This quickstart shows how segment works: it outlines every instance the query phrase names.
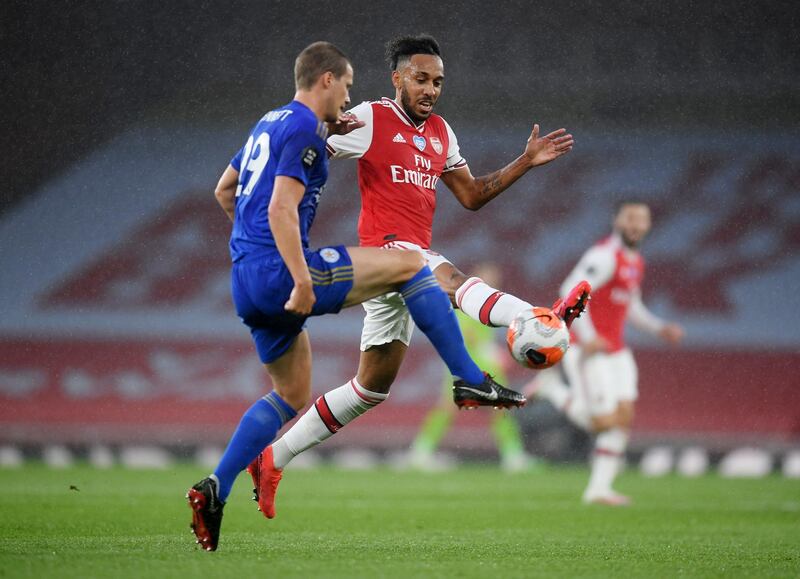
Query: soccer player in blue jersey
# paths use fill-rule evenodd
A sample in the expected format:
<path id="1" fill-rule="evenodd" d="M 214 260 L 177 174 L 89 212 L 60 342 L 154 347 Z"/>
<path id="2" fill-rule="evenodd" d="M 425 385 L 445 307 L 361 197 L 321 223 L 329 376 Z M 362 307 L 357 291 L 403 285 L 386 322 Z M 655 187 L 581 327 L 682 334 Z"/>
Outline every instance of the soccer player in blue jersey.
<path id="1" fill-rule="evenodd" d="M 449 300 L 418 252 L 366 247 L 328 246 L 318 250 L 309 250 L 308 235 L 327 176 L 326 139 L 329 131 L 344 133 L 362 126 L 354 116 L 345 114 L 354 73 L 346 56 L 332 44 L 316 41 L 301 52 L 294 65 L 296 91 L 293 102 L 265 114 L 221 176 L 215 197 L 233 222 L 230 246 L 232 261 L 232 295 L 237 314 L 250 329 L 257 351 L 272 381 L 273 390 L 253 404 L 243 416 L 213 474 L 193 486 L 186 494 L 194 516 L 191 526 L 199 544 L 209 552 L 217 548 L 223 509 L 236 477 L 270 444 L 281 427 L 309 402 L 311 390 L 311 350 L 305 327 L 307 317 L 332 313 L 390 291 L 400 292 L 415 323 L 428 337 L 456 379 L 456 385 L 475 395 L 475 404 L 507 407 L 524 405 L 525 398 L 505 388 L 481 371 L 468 355 Z M 315 407 L 329 428 L 339 428 L 347 418 L 335 407 L 338 402 L 321 397 Z M 372 405 L 386 396 L 353 383 L 350 394 Z"/>

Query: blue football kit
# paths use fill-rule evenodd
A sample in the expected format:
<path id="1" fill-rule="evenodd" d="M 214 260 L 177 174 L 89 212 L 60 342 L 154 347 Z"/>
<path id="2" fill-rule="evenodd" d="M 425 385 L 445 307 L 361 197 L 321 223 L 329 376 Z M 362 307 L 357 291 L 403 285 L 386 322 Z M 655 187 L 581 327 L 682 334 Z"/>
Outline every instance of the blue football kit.
<path id="1" fill-rule="evenodd" d="M 277 175 L 292 177 L 303 183 L 307 188 L 298 208 L 301 241 L 313 283 L 316 299 L 311 316 L 339 312 L 353 284 L 353 270 L 350 258 L 344 246 L 327 247 L 314 251 L 309 249 L 308 236 L 328 174 L 328 163 L 325 149 L 326 127 L 308 107 L 295 100 L 285 106 L 269 112 L 256 124 L 243 148 L 232 159 L 231 166 L 240 173 L 235 200 L 235 218 L 230 242 L 233 300 L 238 315 L 250 329 L 262 362 L 267 363 L 274 361 L 286 351 L 303 328 L 306 318 L 286 311 L 284 306 L 295 284 L 279 253 L 269 225 L 268 209 Z"/>

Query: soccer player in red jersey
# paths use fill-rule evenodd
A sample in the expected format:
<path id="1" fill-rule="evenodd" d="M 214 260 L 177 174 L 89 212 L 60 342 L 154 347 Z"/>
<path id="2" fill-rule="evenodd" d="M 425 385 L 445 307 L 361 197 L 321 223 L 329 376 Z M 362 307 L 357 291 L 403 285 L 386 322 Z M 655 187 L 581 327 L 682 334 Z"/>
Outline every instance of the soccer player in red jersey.
<path id="1" fill-rule="evenodd" d="M 362 207 L 358 225 L 360 245 L 417 251 L 423 255 L 441 287 L 449 294 L 454 305 L 471 317 L 488 326 L 507 326 L 522 309 L 533 307 L 528 302 L 493 288 L 477 277 L 471 277 L 461 272 L 446 258 L 430 249 L 432 224 L 436 203 L 436 186 L 440 179 L 466 209 L 477 210 L 496 197 L 531 169 L 556 159 L 572 150 L 573 138 L 563 128 L 541 137 L 535 124 L 522 154 L 506 166 L 486 176 L 474 177 L 460 151 L 456 137 L 446 120 L 432 112 L 443 88 L 444 68 L 438 44 L 431 36 L 398 37 L 386 46 L 396 98 L 362 103 L 350 111 L 364 126 L 347 134 L 328 138 L 328 154 L 334 159 L 357 158 Z M 406 352 L 414 327 L 402 297 L 396 291 L 363 303 L 366 313 L 361 343 L 361 358 L 356 378 L 324 395 L 284 436 L 262 454 L 260 465 L 250 465 L 263 512 L 274 515 L 273 494 L 277 474 L 294 456 L 324 440 L 352 420 L 386 399 Z M 552 308 L 569 324 L 582 311 L 591 288 L 583 282 Z M 452 389 L 456 405 L 497 405 L 488 394 L 457 384 Z"/>
<path id="2" fill-rule="evenodd" d="M 593 288 L 591 306 L 581 318 L 572 325 L 572 345 L 562 361 L 561 367 L 540 372 L 525 391 L 549 400 L 579 426 L 597 434 L 590 479 L 583 496 L 584 502 L 620 506 L 630 504 L 630 498 L 613 491 L 612 484 L 623 463 L 638 393 L 636 364 L 624 338 L 624 327 L 627 320 L 639 329 L 676 345 L 684 337 L 681 326 L 663 321 L 651 313 L 642 302 L 640 287 L 644 272 L 644 261 L 638 248 L 652 226 L 649 206 L 639 201 L 626 201 L 619 204 L 614 220 L 613 234 L 588 250 L 562 284 L 562 292 L 567 291 L 576 280 L 588 279 Z"/>

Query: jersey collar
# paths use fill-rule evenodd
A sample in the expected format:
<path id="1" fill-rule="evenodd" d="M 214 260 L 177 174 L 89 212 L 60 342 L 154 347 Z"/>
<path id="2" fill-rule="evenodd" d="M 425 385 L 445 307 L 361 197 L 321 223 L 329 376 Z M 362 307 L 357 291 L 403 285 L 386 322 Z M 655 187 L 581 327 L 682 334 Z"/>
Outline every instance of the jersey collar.
<path id="1" fill-rule="evenodd" d="M 402 121 L 419 132 L 422 133 L 425 127 L 426 121 L 424 121 L 417 127 L 413 121 L 396 101 L 387 97 L 382 97 L 381 102 L 388 105 Z"/>

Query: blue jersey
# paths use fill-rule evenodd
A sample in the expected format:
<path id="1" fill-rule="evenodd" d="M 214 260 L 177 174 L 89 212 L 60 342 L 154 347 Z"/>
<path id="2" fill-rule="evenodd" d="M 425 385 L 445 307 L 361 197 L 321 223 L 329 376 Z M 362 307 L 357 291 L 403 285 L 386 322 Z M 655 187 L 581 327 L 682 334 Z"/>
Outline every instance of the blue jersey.
<path id="1" fill-rule="evenodd" d="M 295 100 L 287 105 L 269 112 L 256 124 L 243 148 L 232 159 L 231 166 L 239 172 L 239 180 L 235 201 L 235 217 L 230 243 L 231 258 L 235 263 L 250 253 L 277 249 L 268 221 L 268 209 L 276 176 L 288 176 L 301 181 L 307 188 L 298 208 L 300 232 L 303 248 L 308 250 L 308 234 L 316 213 L 320 195 L 328 174 L 325 140 L 327 136 L 327 128 L 308 107 Z"/>

